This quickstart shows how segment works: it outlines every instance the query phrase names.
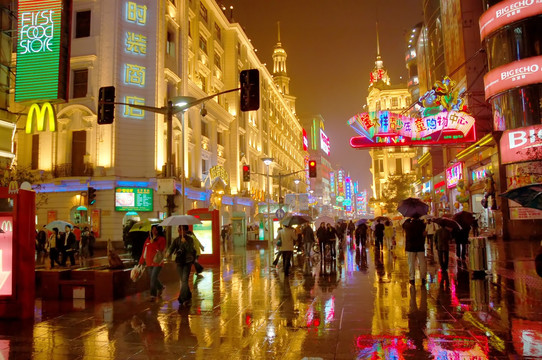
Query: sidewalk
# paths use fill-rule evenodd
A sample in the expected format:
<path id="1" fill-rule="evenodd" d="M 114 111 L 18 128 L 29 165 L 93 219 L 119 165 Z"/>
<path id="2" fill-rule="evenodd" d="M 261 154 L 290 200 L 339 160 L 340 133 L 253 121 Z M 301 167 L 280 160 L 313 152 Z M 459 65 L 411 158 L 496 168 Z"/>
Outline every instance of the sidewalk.
<path id="1" fill-rule="evenodd" d="M 2 321 L 0 325 L 0 353 L 7 359 L 189 359 L 389 359 L 505 359 L 540 358 L 542 333 L 542 289 L 539 278 L 534 276 L 531 253 L 536 246 L 525 243 L 488 242 L 489 276 L 482 280 L 473 279 L 471 272 L 458 266 L 452 254 L 448 274 L 440 272 L 433 258 L 428 254 L 428 283 L 422 287 L 419 275 L 414 286 L 408 284 L 406 257 L 401 240 L 396 250 L 375 251 L 371 246 L 362 250 L 346 249 L 338 253 L 338 261 L 326 260 L 323 265 L 317 258 L 306 262 L 301 255 L 295 257 L 293 273 L 285 278 L 281 270 L 271 266 L 271 254 L 266 250 L 229 249 L 219 266 L 205 269 L 202 278 L 190 275 L 193 298 L 190 308 L 180 308 L 177 300 L 179 286 L 177 281 L 166 283 L 166 290 L 160 302 L 150 303 L 146 292 L 108 303 L 93 303 L 78 299 L 68 302 L 36 300 L 35 320 L 27 323 Z M 176 274 L 160 274 L 165 278 Z"/>

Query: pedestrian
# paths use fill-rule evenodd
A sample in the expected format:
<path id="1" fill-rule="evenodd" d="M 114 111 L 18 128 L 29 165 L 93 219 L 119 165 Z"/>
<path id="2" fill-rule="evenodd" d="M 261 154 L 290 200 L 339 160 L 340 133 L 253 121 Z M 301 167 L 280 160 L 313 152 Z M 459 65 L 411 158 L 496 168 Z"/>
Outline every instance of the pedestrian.
<path id="1" fill-rule="evenodd" d="M 377 250 L 379 250 L 383 248 L 383 242 L 385 226 L 380 220 L 378 220 L 374 227 L 375 245 Z"/>
<path id="2" fill-rule="evenodd" d="M 390 220 L 386 220 L 384 224 L 384 237 L 386 244 L 386 248 L 391 251 L 393 244 L 392 246 L 392 242 L 394 237 L 394 228 Z"/>
<path id="3" fill-rule="evenodd" d="M 61 247 L 62 259 L 61 266 L 67 266 L 67 259 L 69 256 L 71 266 L 75 266 L 75 246 L 78 246 L 75 236 L 71 230 L 71 227 L 68 225 L 65 226 L 65 231 L 61 237 Z"/>
<path id="4" fill-rule="evenodd" d="M 82 232 L 81 232 L 80 253 L 80 258 L 85 259 L 83 258 L 88 258 L 89 254 L 89 240 L 90 234 L 89 229 L 88 227 L 84 227 Z"/>
<path id="5" fill-rule="evenodd" d="M 60 245 L 60 241 L 61 241 L 59 233 L 59 229 L 55 227 L 49 237 L 47 241 L 46 248 L 49 253 L 49 256 L 52 270 L 54 267 L 54 263 L 56 263 L 60 266 L 61 264 L 59 260 L 59 251 L 58 246 Z"/>
<path id="6" fill-rule="evenodd" d="M 47 229 L 43 228 L 36 234 L 36 239 L 35 246 L 36 244 L 37 261 L 40 265 L 44 262 L 47 251 L 46 252 L 47 234 L 45 230 Z"/>
<path id="7" fill-rule="evenodd" d="M 156 297 L 161 297 L 163 291 L 165 287 L 159 280 L 159 275 L 162 269 L 164 262 L 164 253 L 166 246 L 166 240 L 162 232 L 162 228 L 157 225 L 152 225 L 149 237 L 145 241 L 142 254 L 139 260 L 140 265 L 146 264 L 150 278 L 150 301 L 152 302 L 156 301 Z"/>
<path id="8" fill-rule="evenodd" d="M 405 232 L 405 249 L 407 253 L 407 259 L 409 271 L 409 281 L 413 286 L 415 283 L 415 278 L 416 260 L 418 263 L 422 284 L 426 284 L 427 266 L 425 258 L 425 224 L 418 214 L 416 214 L 411 218 L 407 219 L 403 224 L 403 228 Z"/>
<path id="9" fill-rule="evenodd" d="M 433 251 L 434 245 L 434 236 L 437 229 L 437 227 L 435 223 L 430 219 L 428 219 L 427 222 L 426 228 L 427 236 L 426 234 L 427 240 L 427 242 L 430 247 L 431 251 Z"/>
<path id="10" fill-rule="evenodd" d="M 469 235 L 471 228 L 468 224 L 460 224 L 462 228 L 454 232 L 456 245 L 456 255 L 458 260 L 465 261 L 466 259 L 466 249 L 469 242 Z"/>
<path id="11" fill-rule="evenodd" d="M 324 256 L 325 246 L 327 242 L 328 233 L 326 227 L 326 223 L 322 222 L 316 232 L 317 239 L 319 246 L 320 251 L 320 255 L 323 257 Z"/>
<path id="12" fill-rule="evenodd" d="M 226 241 L 228 233 L 227 226 L 228 225 L 224 225 L 222 228 L 221 233 L 221 238 L 223 246 L 226 246 Z"/>
<path id="13" fill-rule="evenodd" d="M 449 244 L 452 238 L 452 229 L 441 224 L 439 229 L 435 233 L 434 238 L 434 242 L 436 246 L 438 253 L 438 258 L 441 269 L 444 272 L 446 272 L 448 268 L 449 258 Z"/>
<path id="14" fill-rule="evenodd" d="M 477 216 L 476 218 L 475 216 L 472 225 L 473 236 L 478 238 L 479 234 L 479 224 Z"/>
<path id="15" fill-rule="evenodd" d="M 290 270 L 292 255 L 293 257 L 294 244 L 296 240 L 296 234 L 295 230 L 291 227 L 285 224 L 284 228 L 278 231 L 277 238 L 281 243 L 281 249 L 283 260 L 284 268 L 284 272 L 285 276 L 289 276 L 289 268 Z"/>
<path id="16" fill-rule="evenodd" d="M 95 234 L 91 228 L 90 230 L 88 242 L 88 252 L 90 257 L 93 257 L 94 255 L 94 250 L 96 239 Z"/>
<path id="17" fill-rule="evenodd" d="M 204 268 L 203 267 L 198 261 L 199 256 L 201 255 L 201 251 L 205 251 L 204 247 L 199 240 L 191 230 L 187 229 L 186 231 L 188 235 L 188 236 L 192 237 L 193 241 L 194 241 L 194 245 L 196 252 L 196 258 L 194 262 L 194 267 L 197 274 L 199 275 L 203 272 Z"/>
<path id="18" fill-rule="evenodd" d="M 328 228 L 328 232 L 327 241 L 330 248 L 330 254 L 332 258 L 336 258 L 336 243 L 338 237 L 340 239 L 341 235 L 336 231 L 343 231 L 339 223 L 336 227 L 336 228 L 332 227 L 331 224 L 327 224 Z"/>
<path id="19" fill-rule="evenodd" d="M 305 224 L 304 228 L 303 229 L 303 239 L 305 255 L 306 257 L 310 258 L 311 254 L 311 250 L 314 244 L 315 240 L 314 232 L 309 224 Z"/>
<path id="20" fill-rule="evenodd" d="M 356 247 L 365 247 L 368 227 L 365 223 L 362 223 L 356 227 L 355 235 Z"/>
<path id="21" fill-rule="evenodd" d="M 181 305 L 188 306 L 192 296 L 189 286 L 188 281 L 192 265 L 196 257 L 196 251 L 193 238 L 187 234 L 188 230 L 188 225 L 178 225 L 178 237 L 174 239 L 168 251 L 168 256 L 175 255 L 175 260 L 180 280 L 180 292 L 178 300 Z"/>
<path id="22" fill-rule="evenodd" d="M 350 221 L 347 228 L 348 230 L 348 234 L 350 238 L 350 242 L 352 242 L 354 239 L 355 233 L 355 229 L 356 229 L 355 225 L 351 219 Z"/>
<path id="23" fill-rule="evenodd" d="M 81 236 L 82 232 L 79 226 L 75 225 L 72 232 L 73 232 L 74 235 L 76 240 L 76 244 L 74 245 L 74 249 L 75 251 L 79 251 L 80 247 Z"/>
<path id="24" fill-rule="evenodd" d="M 273 266 L 278 266 L 278 263 L 282 255 L 281 247 L 283 242 L 279 241 L 278 233 L 282 230 L 282 227 L 280 226 L 277 231 L 277 235 L 276 239 L 277 253 L 273 262 Z"/>

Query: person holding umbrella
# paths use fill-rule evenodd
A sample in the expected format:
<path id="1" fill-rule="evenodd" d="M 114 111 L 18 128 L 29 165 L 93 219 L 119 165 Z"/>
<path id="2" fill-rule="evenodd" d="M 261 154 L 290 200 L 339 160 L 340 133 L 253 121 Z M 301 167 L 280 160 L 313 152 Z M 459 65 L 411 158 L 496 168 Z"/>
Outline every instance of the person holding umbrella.
<path id="1" fill-rule="evenodd" d="M 145 263 L 150 274 L 150 301 L 154 302 L 157 296 L 160 297 L 163 291 L 164 287 L 159 280 L 158 277 L 161 271 L 164 262 L 163 255 L 166 245 L 166 240 L 162 232 L 162 228 L 157 225 L 152 225 L 150 235 L 146 240 L 143 247 L 143 252 L 139 260 L 139 264 L 141 265 Z M 161 256 L 156 254 L 161 251 Z"/>
<path id="2" fill-rule="evenodd" d="M 409 283 L 413 285 L 415 284 L 415 266 L 417 260 L 419 268 L 422 284 L 426 284 L 427 266 L 425 256 L 425 223 L 420 218 L 419 214 L 415 213 L 403 223 L 403 228 L 405 232 L 405 249 L 407 253 L 407 259 L 409 271 Z"/>
<path id="3" fill-rule="evenodd" d="M 283 259 L 284 271 L 285 276 L 288 276 L 291 263 L 291 259 L 293 254 L 294 247 L 294 243 L 297 237 L 295 230 L 289 225 L 284 225 L 284 228 L 280 230 L 277 235 L 277 240 L 280 240 L 281 244 L 281 251 Z"/>
<path id="4" fill-rule="evenodd" d="M 196 258 L 196 248 L 192 237 L 188 235 L 188 225 L 178 225 L 178 237 L 174 239 L 167 253 L 169 257 L 175 253 L 175 261 L 177 265 L 177 269 L 180 279 L 180 293 L 178 299 L 180 305 L 188 306 L 192 296 L 188 282 L 191 268 Z"/>
<path id="5" fill-rule="evenodd" d="M 447 227 L 444 223 L 440 223 L 440 228 L 436 230 L 434 237 L 434 241 L 437 249 L 439 263 L 442 271 L 446 272 L 448 268 L 449 256 L 449 244 L 452 238 L 452 228 L 448 226 Z"/>

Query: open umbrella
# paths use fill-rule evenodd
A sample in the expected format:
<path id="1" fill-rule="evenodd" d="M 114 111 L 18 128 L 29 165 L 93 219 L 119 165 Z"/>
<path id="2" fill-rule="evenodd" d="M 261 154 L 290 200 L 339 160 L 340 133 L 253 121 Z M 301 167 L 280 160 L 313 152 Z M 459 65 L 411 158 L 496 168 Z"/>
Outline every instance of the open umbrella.
<path id="1" fill-rule="evenodd" d="M 455 230 L 461 230 L 462 228 L 460 224 L 456 221 L 452 219 L 444 217 L 440 217 L 442 218 L 436 218 L 432 220 L 434 222 L 442 226 L 449 227 Z"/>
<path id="2" fill-rule="evenodd" d="M 336 221 L 332 218 L 328 216 L 319 216 L 315 221 L 316 228 L 317 227 L 319 227 L 321 223 L 326 223 L 334 224 L 335 222 Z"/>
<path id="3" fill-rule="evenodd" d="M 162 226 L 171 226 L 188 225 L 201 224 L 201 221 L 197 218 L 191 215 L 173 215 L 163 220 L 159 225 Z"/>
<path id="4" fill-rule="evenodd" d="M 465 211 L 461 211 L 453 216 L 453 220 L 457 221 L 462 227 L 471 226 L 475 219 L 473 213 Z"/>
<path id="5" fill-rule="evenodd" d="M 399 204 L 397 209 L 403 216 L 408 217 L 412 217 L 416 215 L 422 216 L 427 214 L 429 210 L 429 206 L 420 199 L 411 197 L 403 200 Z"/>
<path id="6" fill-rule="evenodd" d="M 286 226 L 299 225 L 312 222 L 312 219 L 307 215 L 289 215 L 285 217 L 280 221 L 281 224 Z"/>
<path id="7" fill-rule="evenodd" d="M 389 217 L 383 216 L 379 216 L 375 218 L 374 221 L 388 221 L 390 220 Z"/>
<path id="8" fill-rule="evenodd" d="M 361 225 L 362 224 L 367 223 L 368 220 L 366 219 L 362 219 L 358 220 L 355 224 L 357 226 Z"/>
<path id="9" fill-rule="evenodd" d="M 73 224 L 72 224 L 69 222 L 61 220 L 54 220 L 46 225 L 45 228 L 52 231 L 54 227 L 59 229 L 59 231 L 64 231 L 65 227 L 68 226 L 71 228 L 73 228 Z"/>
<path id="10" fill-rule="evenodd" d="M 140 231 L 144 232 L 148 232 L 151 230 L 152 224 L 148 219 L 146 219 L 136 223 L 131 227 L 130 232 Z"/>
<path id="11" fill-rule="evenodd" d="M 537 209 L 542 210 L 542 183 L 538 183 L 515 188 L 499 195 L 504 197 L 516 202 L 521 205 L 525 207 Z"/>

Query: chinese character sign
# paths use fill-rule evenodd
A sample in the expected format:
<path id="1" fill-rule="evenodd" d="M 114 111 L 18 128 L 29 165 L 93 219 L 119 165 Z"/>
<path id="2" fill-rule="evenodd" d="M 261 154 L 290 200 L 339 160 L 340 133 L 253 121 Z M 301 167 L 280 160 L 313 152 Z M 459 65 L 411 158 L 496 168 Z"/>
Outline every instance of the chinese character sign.
<path id="1" fill-rule="evenodd" d="M 347 123 L 357 132 L 359 136 L 351 138 L 350 144 L 354 148 L 388 146 L 426 145 L 464 142 L 472 142 L 476 140 L 474 123 L 474 118 L 466 113 L 457 111 L 443 112 L 421 118 L 412 118 L 387 111 L 378 111 L 380 112 L 362 113 L 358 114 L 349 119 Z"/>
<path id="2" fill-rule="evenodd" d="M 337 174 L 337 199 L 336 197 L 337 202 L 343 202 L 345 198 L 345 191 L 344 176 L 344 172 L 343 170 L 339 170 Z"/>
<path id="3" fill-rule="evenodd" d="M 335 196 L 335 185 L 336 187 L 335 180 L 335 172 L 330 172 L 329 177 L 330 175 L 330 192 L 331 196 Z"/>
<path id="4" fill-rule="evenodd" d="M 459 162 L 453 165 L 453 166 L 446 169 L 446 176 L 447 186 L 448 188 L 452 188 L 456 186 L 458 184 L 459 180 L 463 179 L 463 162 Z"/>

